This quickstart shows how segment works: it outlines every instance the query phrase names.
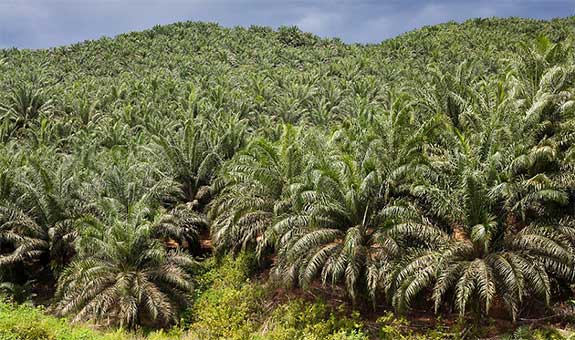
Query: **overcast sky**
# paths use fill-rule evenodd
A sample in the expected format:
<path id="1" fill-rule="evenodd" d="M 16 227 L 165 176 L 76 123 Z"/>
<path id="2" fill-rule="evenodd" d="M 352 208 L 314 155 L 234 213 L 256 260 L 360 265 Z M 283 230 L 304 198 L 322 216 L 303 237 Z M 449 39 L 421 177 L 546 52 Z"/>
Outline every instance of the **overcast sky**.
<path id="1" fill-rule="evenodd" d="M 157 24 L 165 24 L 187 20 L 216 22 L 226 27 L 260 25 L 277 27 L 283 25 L 296 25 L 302 29 L 326 37 L 338 37 L 347 42 L 375 43 L 419 27 L 453 20 L 458 21 L 476 17 L 507 17 L 512 16 L 545 19 L 575 15 L 575 0 L 495 0 L 473 1 L 440 0 L 436 1 L 401 0 L 287 0 L 281 1 L 267 0 L 0 0 L 0 47 L 40 48 L 49 47 L 149 28 Z"/>

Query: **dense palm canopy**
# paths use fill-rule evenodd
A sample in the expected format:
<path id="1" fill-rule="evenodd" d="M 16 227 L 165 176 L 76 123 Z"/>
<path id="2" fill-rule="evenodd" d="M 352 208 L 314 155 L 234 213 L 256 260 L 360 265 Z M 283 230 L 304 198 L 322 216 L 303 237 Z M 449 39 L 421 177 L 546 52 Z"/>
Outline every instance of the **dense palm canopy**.
<path id="1" fill-rule="evenodd" d="M 224 186 L 218 197 L 213 203 L 210 210 L 210 214 L 212 218 L 212 237 L 216 245 L 216 250 L 234 251 L 251 246 L 258 245 L 263 248 L 270 242 L 269 238 L 272 226 L 279 217 L 284 215 L 288 209 L 292 209 L 289 199 L 294 193 L 302 190 L 300 179 L 306 166 L 304 156 L 306 143 L 302 131 L 286 124 L 279 140 L 273 143 L 263 139 L 256 139 L 246 147 L 245 151 L 238 153 L 233 161 L 226 168 L 222 169 L 224 176 L 215 186 Z"/>
<path id="2" fill-rule="evenodd" d="M 529 308 L 539 310 L 572 297 L 568 287 L 575 282 L 575 77 L 573 46 L 573 18 L 550 21 L 479 19 L 424 28 L 375 45 L 347 45 L 336 39 L 321 39 L 293 28 L 223 28 L 213 24 L 183 23 L 47 50 L 0 50 L 0 281 L 3 287 L 26 287 L 31 296 L 45 294 L 58 314 L 128 327 L 162 327 L 175 323 L 192 300 L 194 257 L 213 247 L 215 255 L 244 251 L 256 253 L 263 271 L 271 270 L 270 280 L 291 287 L 307 289 L 315 284 L 343 286 L 353 304 L 383 304 L 404 313 L 414 306 L 439 313 L 455 310 L 463 317 L 492 314 L 503 309 L 513 321 Z M 58 287 L 54 296 L 45 286 Z"/>
<path id="3" fill-rule="evenodd" d="M 0 242 L 3 246 L 0 255 L 0 263 L 6 265 L 33 266 L 36 262 L 41 261 L 55 269 L 65 264 L 69 258 L 71 249 L 71 242 L 75 233 L 73 222 L 87 210 L 87 205 L 82 198 L 82 189 L 78 180 L 80 173 L 74 173 L 73 166 L 70 159 L 56 154 L 51 149 L 42 149 L 19 164 L 13 163 L 14 170 L 8 166 L 3 174 L 4 188 L 0 206 Z M 61 165 L 49 164 L 40 158 L 41 152 L 49 155 Z"/>

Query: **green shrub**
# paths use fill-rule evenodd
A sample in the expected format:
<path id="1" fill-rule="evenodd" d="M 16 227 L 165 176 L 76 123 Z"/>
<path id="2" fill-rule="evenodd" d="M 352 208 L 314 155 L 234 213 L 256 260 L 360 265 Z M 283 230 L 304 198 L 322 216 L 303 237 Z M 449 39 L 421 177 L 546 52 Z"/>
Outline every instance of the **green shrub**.
<path id="1" fill-rule="evenodd" d="M 257 315 L 261 310 L 261 303 L 264 293 L 263 288 L 249 282 L 249 277 L 253 263 L 253 258 L 243 254 L 236 258 L 226 257 L 216 263 L 214 259 L 209 259 L 205 265 L 207 271 L 197 279 L 202 291 L 193 307 L 188 313 L 187 319 L 191 321 L 189 337 L 201 339 L 216 339 L 220 338 L 231 339 L 245 339 L 257 329 Z"/>
<path id="2" fill-rule="evenodd" d="M 17 305 L 4 301 L 0 301 L 0 339 L 5 340 L 77 340 L 104 339 L 121 339 L 127 337 L 117 333 L 118 337 L 111 336 L 105 337 L 93 330 L 77 326 L 70 326 L 65 319 L 60 319 L 45 315 L 42 309 L 33 307 L 25 304 L 21 305 Z"/>
<path id="3" fill-rule="evenodd" d="M 324 302 L 319 302 L 311 303 L 298 299 L 285 304 L 278 306 L 273 312 L 270 318 L 266 320 L 260 330 L 260 339 L 335 339 L 368 339 L 362 332 L 363 324 L 361 323 L 359 313 L 355 312 L 348 317 L 344 315 L 343 310 L 339 310 L 337 314 L 333 313 Z"/>
<path id="4" fill-rule="evenodd" d="M 412 338 L 413 334 L 409 331 L 405 331 L 405 328 L 408 324 L 407 320 L 401 317 L 397 318 L 392 312 L 388 312 L 382 316 L 377 319 L 377 323 L 379 327 L 378 337 L 384 340 L 399 340 Z"/>
<path id="5" fill-rule="evenodd" d="M 549 328 L 542 328 L 536 329 L 531 327 L 523 326 L 516 329 L 511 336 L 503 338 L 509 340 L 563 340 L 567 338 L 560 333 L 557 329 Z"/>
<path id="6" fill-rule="evenodd" d="M 210 338 L 241 339 L 245 339 L 258 328 L 255 317 L 261 305 L 262 289 L 252 285 L 247 285 L 240 289 L 229 287 L 224 287 L 211 289 L 205 292 L 193 309 L 194 313 L 194 322 L 190 327 L 190 333 L 197 336 L 202 339 Z"/>
<path id="7" fill-rule="evenodd" d="M 298 299 L 275 307 L 271 304 L 266 309 L 266 291 L 263 286 L 250 282 L 249 277 L 256 265 L 255 258 L 251 255 L 241 254 L 235 258 L 208 259 L 204 264 L 204 273 L 198 276 L 198 283 L 201 292 L 197 298 L 193 308 L 189 311 L 184 324 L 190 329 L 186 339 L 291 339 L 328 339 L 339 340 L 368 339 L 362 332 L 363 327 L 358 313 L 354 313 L 349 317 L 344 317 L 342 309 L 336 314 L 329 310 L 328 305 L 322 302 L 311 303 Z"/>
<path id="8" fill-rule="evenodd" d="M 255 255 L 250 253 L 240 253 L 237 257 L 227 256 L 222 258 L 212 257 L 202 263 L 203 271 L 196 277 L 197 283 L 197 290 L 200 295 L 204 291 L 211 288 L 230 287 L 239 288 L 244 285 L 256 268 L 256 262 Z"/>

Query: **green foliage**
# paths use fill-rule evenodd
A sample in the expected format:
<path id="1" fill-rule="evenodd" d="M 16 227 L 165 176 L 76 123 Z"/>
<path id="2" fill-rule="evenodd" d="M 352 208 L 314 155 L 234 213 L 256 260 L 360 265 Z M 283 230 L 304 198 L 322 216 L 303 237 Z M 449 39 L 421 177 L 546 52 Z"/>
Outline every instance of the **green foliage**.
<path id="1" fill-rule="evenodd" d="M 3 299 L 0 303 L 0 339 L 5 340 L 119 340 L 142 339 L 157 340 L 183 338 L 183 332 L 177 328 L 167 331 L 162 330 L 148 333 L 130 333 L 120 329 L 116 330 L 98 331 L 92 327 L 84 325 L 71 325 L 67 319 L 60 319 L 47 315 L 44 309 L 25 304 L 20 305 L 16 305 Z"/>
<path id="2" fill-rule="evenodd" d="M 220 258 L 212 257 L 202 262 L 201 267 L 202 273 L 196 279 L 200 290 L 205 289 L 223 287 L 227 286 L 232 287 L 239 288 L 247 282 L 256 269 L 257 263 L 256 259 L 252 253 L 243 252 L 234 257 L 228 256 Z"/>
<path id="3" fill-rule="evenodd" d="M 35 296 L 31 289 L 33 287 L 34 281 L 28 281 L 23 284 L 18 284 L 11 282 L 0 282 L 0 297 L 8 297 L 12 301 L 19 303 L 31 302 L 31 301 Z"/>
<path id="4" fill-rule="evenodd" d="M 405 319 L 401 318 L 396 318 L 393 313 L 389 312 L 382 316 L 377 319 L 377 323 L 380 327 L 378 333 L 379 338 L 383 340 L 388 339 L 388 340 L 395 339 L 407 339 L 413 337 L 412 333 L 401 329 L 408 325 L 408 323 Z"/>
<path id="5" fill-rule="evenodd" d="M 0 105 L 0 111 L 2 120 L 10 120 L 20 127 L 25 127 L 52 108 L 50 100 L 46 98 L 45 93 L 35 85 L 25 84 L 24 83 L 14 86 L 8 96 L 7 104 Z"/>
<path id="6" fill-rule="evenodd" d="M 245 339 L 257 329 L 257 313 L 261 312 L 260 308 L 262 304 L 264 292 L 261 287 L 249 282 L 250 264 L 251 260 L 249 255 L 244 254 L 236 259 L 229 257 L 222 259 L 221 265 L 213 267 L 198 278 L 199 285 L 204 289 L 189 312 L 191 321 L 189 326 L 191 335 L 200 339 L 210 338 L 235 339 Z"/>
<path id="7" fill-rule="evenodd" d="M 278 31 L 278 38 L 280 42 L 284 44 L 292 47 L 313 46 L 318 40 L 316 37 L 309 33 L 303 32 L 296 27 L 280 27 Z"/>
<path id="8" fill-rule="evenodd" d="M 358 313 L 352 313 L 349 318 L 341 311 L 337 315 L 332 312 L 324 302 L 309 303 L 302 300 L 296 299 L 285 304 L 278 306 L 264 323 L 260 329 L 261 337 L 255 337 L 259 339 L 329 339 L 333 340 L 340 339 L 367 339 L 366 335 L 362 332 L 363 326 Z"/>
<path id="9" fill-rule="evenodd" d="M 515 330 L 512 335 L 503 338 L 505 339 L 514 340 L 561 340 L 568 339 L 558 331 L 554 329 L 548 328 L 535 328 L 523 326 Z"/>
<path id="10" fill-rule="evenodd" d="M 193 287 L 191 271 L 196 263 L 188 255 L 178 251 L 167 251 L 158 239 L 154 238 L 154 229 L 158 228 L 154 222 L 150 223 L 137 214 L 126 221 L 110 220 L 108 225 L 96 219 L 84 219 L 85 226 L 79 236 L 78 256 L 63 272 L 58 284 L 56 311 L 62 315 L 74 315 L 75 320 L 92 319 L 99 322 L 132 329 L 140 325 L 152 327 L 169 325 L 177 320 L 178 311 L 187 307 L 190 303 Z"/>
<path id="11" fill-rule="evenodd" d="M 239 289 L 231 287 L 226 287 L 214 288 L 204 292 L 195 305 L 193 310 L 194 316 L 194 321 L 190 326 L 190 333 L 201 339 L 207 338 L 226 339 L 245 339 L 257 329 L 257 323 L 253 318 L 262 302 L 261 297 L 262 292 L 255 287 L 250 285 L 246 285 Z"/>
<path id="12" fill-rule="evenodd" d="M 250 281 L 248 277 L 254 268 L 255 260 L 252 254 L 241 253 L 236 259 L 229 256 L 220 259 L 218 264 L 203 264 L 208 270 L 197 278 L 199 284 L 204 289 L 189 312 L 189 324 L 184 327 L 190 329 L 186 338 L 197 339 L 312 339 L 366 339 L 362 332 L 363 326 L 358 314 L 354 313 L 348 318 L 342 310 L 335 314 L 324 302 L 311 303 L 298 299 L 277 306 L 267 298 L 268 293 L 264 287 Z M 213 258 L 210 262 L 215 262 Z"/>
<path id="13" fill-rule="evenodd" d="M 225 28 L 212 24 L 186 22 L 48 50 L 1 50 L 0 99 L 0 282 L 15 299 L 53 301 L 50 311 L 132 328 L 165 327 L 182 321 L 201 337 L 265 337 L 267 330 L 259 328 L 273 308 L 260 308 L 266 292 L 247 280 L 254 272 L 288 288 L 308 289 L 319 284 L 344 287 L 353 305 L 378 305 L 386 301 L 398 312 L 408 312 L 412 306 L 438 313 L 457 311 L 461 317 L 482 320 L 504 308 L 513 321 L 531 309 L 548 310 L 575 281 L 575 118 L 574 17 L 549 21 L 514 19 L 478 19 L 426 27 L 374 45 L 347 45 L 336 39 L 322 39 L 294 28 Z M 362 338 L 363 330 L 320 305 L 295 302 L 279 309 L 269 322 L 277 337 Z M 385 320 L 381 331 L 392 337 L 401 325 Z M 205 261 L 203 268 L 193 268 L 194 256 L 205 258 L 212 248 L 216 256 Z"/>
<path id="14" fill-rule="evenodd" d="M 8 340 L 78 340 L 98 339 L 105 340 L 123 339 L 128 338 L 128 335 L 122 332 L 111 333 L 106 335 L 84 327 L 74 326 L 70 326 L 66 320 L 56 318 L 44 315 L 43 311 L 32 307 L 28 305 L 21 305 L 17 306 L 5 301 L 0 301 L 0 338 Z"/>

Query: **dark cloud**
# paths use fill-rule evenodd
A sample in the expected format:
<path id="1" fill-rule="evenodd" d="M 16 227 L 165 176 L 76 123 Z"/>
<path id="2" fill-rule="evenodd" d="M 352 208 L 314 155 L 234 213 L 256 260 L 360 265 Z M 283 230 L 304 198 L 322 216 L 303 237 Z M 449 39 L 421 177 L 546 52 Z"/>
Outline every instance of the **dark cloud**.
<path id="1" fill-rule="evenodd" d="M 545 19 L 575 15 L 575 0 L 511 0 L 459 1 L 454 0 L 426 1 L 315 0 L 310 1 L 238 0 L 0 0 L 0 47 L 42 48 L 66 44 L 106 36 L 113 36 L 120 33 L 148 28 L 157 24 L 165 24 L 185 20 L 217 22 L 224 26 L 236 26 L 263 25 L 277 27 L 283 25 L 297 25 L 303 30 L 312 32 L 325 37 L 339 37 L 348 42 L 377 42 L 418 27 L 454 20 L 459 21 L 475 17 L 502 17 L 515 16 Z"/>

